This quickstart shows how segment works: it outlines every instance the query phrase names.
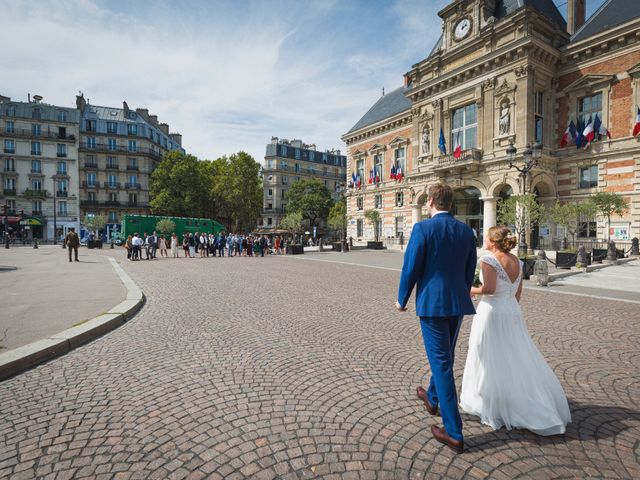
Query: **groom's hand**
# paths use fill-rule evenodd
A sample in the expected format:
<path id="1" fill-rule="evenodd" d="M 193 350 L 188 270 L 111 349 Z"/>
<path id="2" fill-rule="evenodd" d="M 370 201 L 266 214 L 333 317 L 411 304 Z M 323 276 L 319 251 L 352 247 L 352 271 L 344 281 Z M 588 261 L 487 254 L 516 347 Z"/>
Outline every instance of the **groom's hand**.
<path id="1" fill-rule="evenodd" d="M 396 300 L 395 306 L 398 311 L 403 312 L 407 311 L 407 309 L 406 307 L 402 307 L 400 303 L 397 301 Z"/>

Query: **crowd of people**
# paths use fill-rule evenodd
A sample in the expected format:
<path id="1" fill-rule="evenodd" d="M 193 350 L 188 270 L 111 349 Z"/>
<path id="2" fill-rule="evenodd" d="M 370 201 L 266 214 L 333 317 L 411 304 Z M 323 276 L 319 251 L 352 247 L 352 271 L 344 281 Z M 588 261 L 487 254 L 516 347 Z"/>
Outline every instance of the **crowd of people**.
<path id="1" fill-rule="evenodd" d="M 231 234 L 227 235 L 223 232 L 216 235 L 202 232 L 185 233 L 181 240 L 174 232 L 168 239 L 163 235 L 158 236 L 155 231 L 150 236 L 145 231 L 142 237 L 138 232 L 128 236 L 124 244 L 128 260 L 135 261 L 144 259 L 149 260 L 157 258 L 158 250 L 161 257 L 169 258 L 169 250 L 172 258 L 179 258 L 182 249 L 184 258 L 207 257 L 211 256 L 228 257 L 236 256 L 261 257 L 272 254 L 279 255 L 286 253 L 286 240 L 278 236 L 271 238 L 266 235 L 253 235 Z"/>

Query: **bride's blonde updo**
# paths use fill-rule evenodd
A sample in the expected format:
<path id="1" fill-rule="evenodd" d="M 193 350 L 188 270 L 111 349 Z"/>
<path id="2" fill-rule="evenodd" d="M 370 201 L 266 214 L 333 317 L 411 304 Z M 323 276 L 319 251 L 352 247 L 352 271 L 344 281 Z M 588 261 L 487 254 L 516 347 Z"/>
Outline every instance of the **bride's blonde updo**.
<path id="1" fill-rule="evenodd" d="M 517 244 L 517 237 L 513 235 L 511 231 L 508 227 L 504 226 L 495 226 L 488 229 L 488 237 L 496 246 L 500 250 L 504 252 L 510 252 Z"/>

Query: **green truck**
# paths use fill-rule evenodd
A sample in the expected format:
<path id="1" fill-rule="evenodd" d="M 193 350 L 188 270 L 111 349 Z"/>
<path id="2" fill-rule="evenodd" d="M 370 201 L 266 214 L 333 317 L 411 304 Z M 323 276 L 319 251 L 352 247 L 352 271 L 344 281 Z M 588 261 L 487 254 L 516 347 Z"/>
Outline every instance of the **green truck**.
<path id="1" fill-rule="evenodd" d="M 124 241 L 128 236 L 138 232 L 141 236 L 146 232 L 150 235 L 153 231 L 157 231 L 156 226 L 159 220 L 167 219 L 173 221 L 175 225 L 175 232 L 180 239 L 187 232 L 192 233 L 201 232 L 217 234 L 222 231 L 226 230 L 224 226 L 218 222 L 214 220 L 203 218 L 173 217 L 169 216 L 138 215 L 125 215 L 121 224 L 121 236 Z M 174 232 L 170 232 L 169 235 Z"/>

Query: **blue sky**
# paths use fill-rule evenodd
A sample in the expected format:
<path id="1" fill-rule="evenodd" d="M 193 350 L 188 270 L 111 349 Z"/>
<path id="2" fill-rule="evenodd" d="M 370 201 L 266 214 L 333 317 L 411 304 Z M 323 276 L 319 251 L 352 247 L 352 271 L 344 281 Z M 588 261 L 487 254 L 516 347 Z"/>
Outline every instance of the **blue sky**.
<path id="1" fill-rule="evenodd" d="M 42 95 L 46 103 L 73 106 L 79 90 L 95 105 L 121 106 L 124 99 L 131 108 L 146 108 L 183 135 L 183 147 L 200 158 L 211 158 L 244 150 L 262 162 L 266 144 L 275 136 L 315 143 L 319 149 L 345 149 L 339 137 L 351 128 L 379 97 L 383 87 L 388 91 L 402 85 L 402 75 L 429 52 L 442 30 L 438 12 L 449 0 L 249 0 L 205 1 L 41 0 L 37 2 L 0 1 L 2 16 L 0 63 L 4 67 L 0 79 L 0 93 L 24 101 L 28 93 Z M 604 0 L 587 0 L 590 13 Z M 554 0 L 564 14 L 566 1 Z"/>

